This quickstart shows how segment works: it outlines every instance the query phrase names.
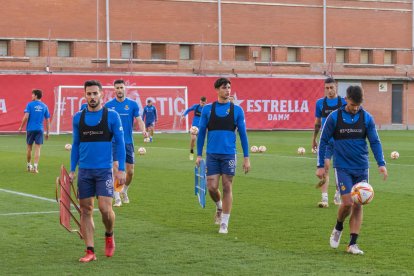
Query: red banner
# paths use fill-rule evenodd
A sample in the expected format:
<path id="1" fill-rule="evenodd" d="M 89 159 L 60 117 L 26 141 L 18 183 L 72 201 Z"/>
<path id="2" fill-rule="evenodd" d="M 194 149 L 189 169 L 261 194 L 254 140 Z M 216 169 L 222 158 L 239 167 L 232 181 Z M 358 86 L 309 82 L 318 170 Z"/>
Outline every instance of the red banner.
<path id="1" fill-rule="evenodd" d="M 23 115 L 24 108 L 31 99 L 31 89 L 41 89 L 43 93 L 42 101 L 48 105 L 53 120 L 57 120 L 59 109 L 62 113 L 62 105 L 56 104 L 55 92 L 62 86 L 82 86 L 85 81 L 91 79 L 97 79 L 105 86 L 111 87 L 115 79 L 125 79 L 127 86 L 162 86 L 166 87 L 177 86 L 187 88 L 188 106 L 198 103 L 201 96 L 207 96 L 207 102 L 213 102 L 218 98 L 213 86 L 216 77 L 207 77 L 149 76 L 85 75 L 0 75 L 0 132 L 17 132 Z M 312 129 L 314 121 L 314 111 L 316 100 L 323 96 L 323 79 L 291 79 L 269 78 L 236 78 L 231 78 L 232 84 L 232 93 L 236 98 L 235 103 L 240 105 L 245 110 L 247 129 Z M 176 118 L 186 108 L 182 101 L 182 94 L 172 93 L 163 94 L 159 91 L 154 91 L 147 94 L 143 92 L 137 101 L 144 103 L 147 98 L 155 95 L 155 104 L 160 116 L 157 130 L 171 129 L 177 122 Z M 73 113 L 79 109 L 79 105 L 82 101 L 82 92 L 78 88 L 76 99 L 65 98 L 65 120 L 69 121 Z M 62 130 L 70 130 L 70 124 L 67 122 L 62 125 Z M 184 127 L 180 125 L 175 130 L 180 130 Z M 105 89 L 105 93 L 110 93 L 111 89 Z M 191 113 L 189 120 L 191 121 L 193 114 Z"/>

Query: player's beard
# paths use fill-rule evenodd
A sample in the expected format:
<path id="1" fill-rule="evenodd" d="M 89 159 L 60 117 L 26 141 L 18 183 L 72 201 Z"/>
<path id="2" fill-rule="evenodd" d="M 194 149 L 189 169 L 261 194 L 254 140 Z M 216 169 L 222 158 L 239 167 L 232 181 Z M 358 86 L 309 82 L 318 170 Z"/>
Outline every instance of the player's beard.
<path id="1" fill-rule="evenodd" d="M 96 100 L 97 101 L 93 100 L 92 100 L 88 102 L 88 106 L 92 108 L 95 108 L 100 105 L 100 99 Z"/>
<path id="2" fill-rule="evenodd" d="M 117 98 L 120 100 L 124 99 L 125 95 L 125 93 L 116 93 Z"/>

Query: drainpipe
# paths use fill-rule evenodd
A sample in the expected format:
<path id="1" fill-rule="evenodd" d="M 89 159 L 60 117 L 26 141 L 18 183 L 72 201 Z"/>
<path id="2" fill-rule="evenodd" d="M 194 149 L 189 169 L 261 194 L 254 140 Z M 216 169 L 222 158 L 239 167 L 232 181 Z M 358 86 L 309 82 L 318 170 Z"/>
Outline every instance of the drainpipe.
<path id="1" fill-rule="evenodd" d="M 106 24 L 107 42 L 107 67 L 110 67 L 110 41 L 109 18 L 109 0 L 106 0 Z"/>

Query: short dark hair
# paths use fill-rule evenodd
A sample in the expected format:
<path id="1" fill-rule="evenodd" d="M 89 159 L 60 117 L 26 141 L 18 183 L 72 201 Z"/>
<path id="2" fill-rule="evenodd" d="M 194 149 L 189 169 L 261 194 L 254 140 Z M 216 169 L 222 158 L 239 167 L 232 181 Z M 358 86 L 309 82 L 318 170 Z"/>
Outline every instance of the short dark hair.
<path id="1" fill-rule="evenodd" d="M 346 91 L 347 98 L 351 100 L 355 103 L 357 104 L 361 104 L 363 101 L 363 90 L 360 86 L 356 85 L 354 86 L 349 86 Z"/>
<path id="2" fill-rule="evenodd" d="M 147 104 L 151 103 L 153 101 L 151 99 L 147 99 Z"/>
<path id="3" fill-rule="evenodd" d="M 125 84 L 125 81 L 121 79 L 118 79 L 114 81 L 113 85 L 115 86 L 117 84 Z"/>
<path id="4" fill-rule="evenodd" d="M 324 83 L 326 84 L 335 83 L 335 79 L 331 77 L 329 77 L 325 79 Z"/>
<path id="5" fill-rule="evenodd" d="M 206 102 L 206 97 L 204 96 L 203 95 L 200 99 L 200 101 L 205 102 Z"/>
<path id="6" fill-rule="evenodd" d="M 97 80 L 87 80 L 84 84 L 84 88 L 86 91 L 86 87 L 94 86 L 98 86 L 100 91 L 101 89 L 102 91 L 102 86 L 100 82 Z"/>
<path id="7" fill-rule="evenodd" d="M 41 99 L 42 97 L 42 91 L 39 89 L 33 89 L 32 91 L 32 95 L 33 94 L 38 98 L 36 99 Z"/>
<path id="8" fill-rule="evenodd" d="M 220 78 L 216 80 L 214 84 L 214 88 L 217 89 L 221 87 L 223 85 L 231 84 L 231 81 L 229 79 L 225 78 Z"/>

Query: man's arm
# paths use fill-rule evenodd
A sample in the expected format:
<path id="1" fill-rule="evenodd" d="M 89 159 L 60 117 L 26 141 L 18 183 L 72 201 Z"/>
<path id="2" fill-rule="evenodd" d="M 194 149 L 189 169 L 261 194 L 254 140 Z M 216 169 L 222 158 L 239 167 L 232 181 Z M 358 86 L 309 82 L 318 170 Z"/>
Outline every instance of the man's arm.
<path id="1" fill-rule="evenodd" d="M 384 166 L 386 164 L 383 153 L 382 146 L 381 142 L 376 129 L 374 119 L 367 113 L 365 113 L 366 119 L 367 137 L 370 144 L 371 149 L 373 153 L 379 167 Z"/>
<path id="2" fill-rule="evenodd" d="M 145 124 L 141 117 L 139 116 L 137 117 L 136 118 L 138 126 L 139 129 L 137 130 L 141 130 L 143 134 L 144 137 L 147 137 L 148 135 L 145 128 Z"/>
<path id="3" fill-rule="evenodd" d="M 329 141 L 333 136 L 335 130 L 336 124 L 334 116 L 331 116 L 335 113 L 333 111 L 328 117 L 322 129 L 322 132 L 320 136 L 320 141 L 318 149 L 318 151 L 317 166 L 320 168 L 324 167 L 325 156 L 326 150 L 326 146 L 328 145 Z"/>
<path id="4" fill-rule="evenodd" d="M 248 143 L 248 139 L 247 135 L 245 119 L 243 110 L 244 109 L 240 108 L 238 114 L 236 123 L 240 138 L 244 156 L 243 165 L 243 171 L 247 174 L 250 170 L 249 148 Z"/>
<path id="5" fill-rule="evenodd" d="M 312 147 L 313 149 L 317 149 L 318 145 L 316 140 L 319 132 L 321 128 L 321 118 L 316 117 L 315 119 L 314 128 L 313 138 L 312 143 Z"/>
<path id="6" fill-rule="evenodd" d="M 46 132 L 45 137 L 47 141 L 49 137 L 50 123 L 50 118 L 47 118 L 46 121 Z"/>
<path id="7" fill-rule="evenodd" d="M 20 131 L 24 128 L 23 127 L 27 121 L 29 117 L 29 113 L 25 113 L 20 126 L 18 130 Z"/>
<path id="8" fill-rule="evenodd" d="M 157 109 L 155 107 L 154 105 L 154 119 L 156 123 L 158 119 L 157 114 Z"/>
<path id="9" fill-rule="evenodd" d="M 73 124 L 72 122 L 73 127 L 72 138 L 71 161 L 70 163 L 71 165 L 69 176 L 71 180 L 71 182 L 74 180 L 75 176 L 76 167 L 77 167 L 79 160 L 79 147 L 80 143 L 79 128 L 78 122 L 79 118 L 76 114 L 73 118 Z"/>
<path id="10" fill-rule="evenodd" d="M 126 154 L 125 147 L 124 132 L 122 127 L 122 123 L 119 114 L 116 112 L 111 112 L 113 116 L 110 117 L 112 117 L 110 122 L 111 126 L 111 130 L 112 130 L 116 148 L 117 148 L 117 155 L 119 166 L 119 170 L 124 171 L 125 171 L 125 164 Z"/>
<path id="11" fill-rule="evenodd" d="M 198 167 L 200 160 L 201 162 L 203 150 L 206 133 L 207 126 L 208 120 L 208 113 L 207 108 L 203 108 L 200 120 L 199 126 L 199 130 L 197 138 L 197 158 L 196 163 Z"/>

